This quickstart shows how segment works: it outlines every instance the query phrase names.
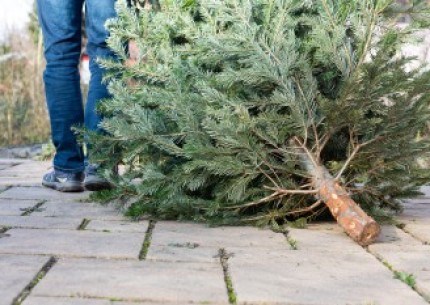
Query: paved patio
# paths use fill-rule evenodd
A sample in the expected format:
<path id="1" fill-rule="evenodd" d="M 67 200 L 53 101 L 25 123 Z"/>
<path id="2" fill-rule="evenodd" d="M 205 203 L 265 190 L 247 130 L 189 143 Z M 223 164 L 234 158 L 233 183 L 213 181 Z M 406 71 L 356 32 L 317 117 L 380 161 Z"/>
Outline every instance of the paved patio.
<path id="1" fill-rule="evenodd" d="M 430 303 L 430 188 L 424 187 L 425 197 L 407 201 L 405 211 L 399 219 L 400 227 L 385 226 L 380 241 L 364 249 L 353 242 L 333 223 L 314 224 L 305 230 L 291 229 L 287 235 L 250 227 L 234 227 L 212 228 L 197 224 L 159 221 L 155 222 L 132 222 L 124 218 L 112 207 L 105 207 L 88 202 L 88 193 L 64 194 L 40 187 L 40 178 L 51 166 L 46 162 L 0 159 L 0 305 L 145 305 L 165 304 L 169 305 L 202 304 L 333 305 L 425 305 Z"/>

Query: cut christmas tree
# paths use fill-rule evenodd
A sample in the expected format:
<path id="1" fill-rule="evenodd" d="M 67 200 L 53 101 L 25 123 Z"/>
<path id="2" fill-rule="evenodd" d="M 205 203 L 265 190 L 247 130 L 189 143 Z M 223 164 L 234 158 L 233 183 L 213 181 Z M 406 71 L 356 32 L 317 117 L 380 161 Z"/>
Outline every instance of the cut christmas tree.
<path id="1" fill-rule="evenodd" d="M 108 44 L 118 53 L 120 61 L 103 63 L 108 69 L 112 99 L 104 102 L 99 109 L 107 116 L 102 125 L 109 135 L 93 136 L 93 158 L 100 163 L 124 163 L 129 168 L 125 175 L 116 179 L 117 187 L 112 196 L 135 198 L 127 213 L 136 217 L 147 214 L 167 219 L 178 218 L 229 224 L 237 223 L 277 224 L 302 216 L 313 217 L 326 207 L 350 236 L 363 246 L 371 243 L 379 232 L 379 226 L 367 213 L 377 216 L 388 210 L 399 211 L 402 198 L 418 195 L 418 187 L 428 181 L 428 171 L 418 166 L 417 159 L 426 157 L 430 150 L 426 126 L 429 118 L 430 74 L 422 65 L 412 65 L 414 59 L 401 56 L 400 49 L 413 35 L 417 24 L 422 26 L 427 11 L 417 3 L 411 7 L 402 7 L 389 0 L 235 0 L 181 1 L 161 1 L 157 11 L 129 9 L 124 1 L 118 1 L 119 18 L 108 24 L 112 34 Z M 416 22 L 400 27 L 397 22 L 401 13 L 411 15 Z M 123 45 L 131 40 L 136 58 L 131 62 Z"/>

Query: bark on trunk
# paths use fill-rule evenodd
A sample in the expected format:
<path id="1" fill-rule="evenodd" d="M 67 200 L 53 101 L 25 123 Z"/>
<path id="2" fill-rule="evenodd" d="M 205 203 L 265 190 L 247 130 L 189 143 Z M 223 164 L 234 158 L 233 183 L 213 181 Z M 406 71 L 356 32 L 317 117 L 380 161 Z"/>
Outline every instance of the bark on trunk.
<path id="1" fill-rule="evenodd" d="M 327 180 L 321 185 L 319 193 L 320 197 L 326 204 L 337 221 L 351 238 L 361 245 L 366 246 L 374 242 L 380 232 L 380 227 L 376 221 L 362 210 L 355 201 L 350 198 L 345 189 L 335 182 L 334 183 L 333 178 L 331 180 Z"/>
<path id="2" fill-rule="evenodd" d="M 337 221 L 351 238 L 362 246 L 368 245 L 375 241 L 380 232 L 380 227 L 376 221 L 362 210 L 355 201 L 352 200 L 346 191 L 323 166 L 313 164 L 310 160 L 303 160 L 307 170 L 313 177 L 312 181 L 315 189 L 319 190 L 319 197 L 326 204 Z"/>

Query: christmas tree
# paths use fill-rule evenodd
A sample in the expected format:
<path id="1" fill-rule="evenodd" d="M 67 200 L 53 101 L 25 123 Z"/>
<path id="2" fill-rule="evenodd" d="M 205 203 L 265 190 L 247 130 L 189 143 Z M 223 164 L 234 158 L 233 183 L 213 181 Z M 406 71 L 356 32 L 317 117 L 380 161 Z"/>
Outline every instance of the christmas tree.
<path id="1" fill-rule="evenodd" d="M 118 53 L 119 61 L 103 63 L 109 71 L 110 89 L 114 97 L 99 106 L 106 117 L 102 124 L 108 135 L 93 136 L 93 152 L 95 161 L 109 165 L 120 162 L 127 165 L 127 174 L 117 178 L 113 196 L 135 198 L 129 209 L 130 216 L 155 215 L 162 218 L 181 218 L 227 223 L 275 224 L 299 216 L 316 214 L 327 206 L 338 221 L 353 238 L 362 244 L 369 244 L 379 232 L 379 226 L 356 205 L 376 215 L 385 209 L 400 210 L 400 198 L 418 195 L 418 187 L 428 180 L 428 171 L 419 167 L 416 160 L 429 154 L 429 139 L 425 134 L 430 113 L 430 74 L 423 66 L 411 67 L 412 58 L 404 58 L 398 50 L 414 36 L 415 30 L 427 20 L 424 1 L 409 7 L 399 6 L 392 0 L 183 0 L 157 1 L 156 10 L 137 10 L 118 0 L 118 18 L 108 24 L 112 34 L 108 44 Z M 414 17 L 409 26 L 397 26 L 398 16 L 406 13 Z M 131 62 L 124 44 L 133 40 L 132 48 L 137 55 Z"/>

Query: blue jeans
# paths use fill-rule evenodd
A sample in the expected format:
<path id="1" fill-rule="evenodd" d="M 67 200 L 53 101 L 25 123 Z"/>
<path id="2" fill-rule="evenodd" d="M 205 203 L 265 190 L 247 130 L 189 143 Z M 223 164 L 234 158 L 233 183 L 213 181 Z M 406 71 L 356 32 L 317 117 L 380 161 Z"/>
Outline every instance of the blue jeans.
<path id="1" fill-rule="evenodd" d="M 103 70 L 96 62 L 97 58 L 116 57 L 106 44 L 109 34 L 104 26 L 107 19 L 117 17 L 114 7 L 116 0 L 37 0 L 39 19 L 43 33 L 46 63 L 46 68 L 44 74 L 45 91 L 51 125 L 52 138 L 56 151 L 53 163 L 55 169 L 72 173 L 84 171 L 84 156 L 82 148 L 77 142 L 76 137 L 71 128 L 85 126 L 88 130 L 99 131 L 100 116 L 95 109 L 97 102 L 102 99 L 110 97 L 106 85 L 102 84 Z M 82 35 L 81 36 L 82 11 L 85 4 L 85 11 L 86 32 L 88 37 L 87 50 L 90 60 L 90 68 L 91 76 L 87 101 L 84 113 L 80 84 L 79 65 L 80 60 Z"/>

